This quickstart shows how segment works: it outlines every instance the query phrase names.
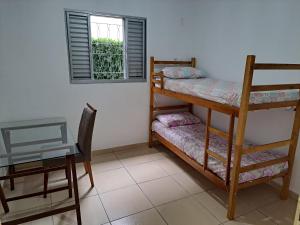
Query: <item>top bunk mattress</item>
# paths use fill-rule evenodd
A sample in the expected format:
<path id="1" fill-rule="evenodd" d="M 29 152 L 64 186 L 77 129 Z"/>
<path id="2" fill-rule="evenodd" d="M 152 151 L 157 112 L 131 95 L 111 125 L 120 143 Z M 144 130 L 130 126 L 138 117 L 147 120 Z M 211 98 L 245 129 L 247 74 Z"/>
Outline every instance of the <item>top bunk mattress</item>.
<path id="1" fill-rule="evenodd" d="M 164 88 L 171 91 L 182 93 L 202 98 L 216 102 L 229 105 L 234 106 L 239 108 L 240 106 L 242 91 L 242 85 L 238 83 L 234 82 L 210 78 L 188 79 L 171 79 L 164 77 Z M 298 100 L 300 97 L 299 90 L 284 90 L 282 91 L 272 91 L 256 92 L 252 92 L 250 98 L 250 103 L 253 104 L 265 103 L 285 101 L 289 101 Z"/>

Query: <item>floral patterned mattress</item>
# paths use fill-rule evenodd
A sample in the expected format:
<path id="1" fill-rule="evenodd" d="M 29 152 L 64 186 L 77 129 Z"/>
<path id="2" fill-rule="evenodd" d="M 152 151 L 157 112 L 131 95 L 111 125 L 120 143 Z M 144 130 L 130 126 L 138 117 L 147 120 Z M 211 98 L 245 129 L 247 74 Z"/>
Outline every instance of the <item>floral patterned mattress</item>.
<path id="1" fill-rule="evenodd" d="M 191 95 L 199 97 L 213 101 L 234 106 L 239 107 L 240 105 L 242 90 L 242 85 L 238 83 L 216 79 L 211 78 L 189 79 L 176 79 L 164 78 L 164 88 L 173 91 Z M 256 103 L 254 104 L 272 102 L 285 101 L 298 100 L 300 97 L 299 91 L 295 90 L 284 90 L 280 91 L 253 92 L 252 91 L 250 98 L 250 103 Z"/>
<path id="2" fill-rule="evenodd" d="M 161 123 L 159 121 L 155 120 L 152 125 L 152 130 L 156 132 L 167 140 L 173 144 L 199 163 L 203 166 L 204 157 L 205 135 L 205 125 L 201 123 L 202 124 L 187 125 L 183 126 L 171 127 L 167 127 Z M 287 162 L 283 163 L 277 164 L 263 168 L 243 173 L 241 173 L 239 179 L 239 183 L 257 179 L 263 177 L 272 176 L 280 173 L 287 170 L 288 166 Z M 272 150 L 262 152 L 244 155 L 242 158 L 241 165 L 245 166 L 260 162 L 271 160 L 276 158 L 280 158 L 286 156 L 287 154 L 283 152 L 279 152 Z M 227 141 L 218 136 L 211 134 L 210 139 L 209 149 L 221 155 L 226 159 L 227 147 Z M 223 164 L 219 161 L 213 158 L 209 157 L 208 164 L 209 169 L 219 176 L 221 178 L 225 181 L 226 169 Z M 234 154 L 232 154 L 232 163 L 234 158 Z"/>

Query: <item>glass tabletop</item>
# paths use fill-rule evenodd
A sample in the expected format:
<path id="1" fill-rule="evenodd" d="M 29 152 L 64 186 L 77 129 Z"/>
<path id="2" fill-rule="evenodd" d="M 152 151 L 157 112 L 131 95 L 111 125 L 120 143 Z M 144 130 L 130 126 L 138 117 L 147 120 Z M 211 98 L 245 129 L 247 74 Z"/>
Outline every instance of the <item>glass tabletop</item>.
<path id="1" fill-rule="evenodd" d="M 75 140 L 67 125 L 67 121 L 63 118 L 58 117 L 56 118 L 50 118 L 34 120 L 0 123 L 0 167 L 4 167 L 8 166 L 37 161 L 64 157 L 67 155 L 74 155 L 79 153 Z"/>

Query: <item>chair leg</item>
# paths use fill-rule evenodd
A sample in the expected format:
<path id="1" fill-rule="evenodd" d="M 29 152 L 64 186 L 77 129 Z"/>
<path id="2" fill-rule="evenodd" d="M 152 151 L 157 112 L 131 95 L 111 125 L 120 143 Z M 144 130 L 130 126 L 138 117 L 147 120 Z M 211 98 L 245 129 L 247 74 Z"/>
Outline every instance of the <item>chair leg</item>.
<path id="1" fill-rule="evenodd" d="M 84 164 L 84 165 L 86 169 L 86 171 L 89 175 L 91 186 L 92 187 L 94 187 L 94 184 L 92 172 L 91 163 L 89 161 L 85 161 Z"/>
<path id="2" fill-rule="evenodd" d="M 88 174 L 89 168 L 87 166 L 86 162 L 84 162 L 85 174 Z"/>
<path id="3" fill-rule="evenodd" d="M 10 178 L 10 186 L 11 190 L 14 190 L 15 188 L 14 182 L 14 178 Z M 14 174 L 15 172 L 15 167 L 13 166 L 9 166 L 9 174 Z"/>
<path id="4" fill-rule="evenodd" d="M 48 182 L 48 172 L 45 172 L 44 175 L 44 198 L 47 198 Z"/>

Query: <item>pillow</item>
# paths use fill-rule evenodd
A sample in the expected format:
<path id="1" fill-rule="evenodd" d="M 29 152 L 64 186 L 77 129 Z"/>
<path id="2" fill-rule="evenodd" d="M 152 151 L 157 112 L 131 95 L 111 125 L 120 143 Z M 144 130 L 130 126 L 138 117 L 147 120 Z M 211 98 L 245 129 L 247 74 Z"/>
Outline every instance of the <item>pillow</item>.
<path id="1" fill-rule="evenodd" d="M 156 119 L 166 126 L 169 127 L 173 127 L 186 125 L 197 124 L 201 122 L 201 121 L 199 118 L 188 112 L 176 112 L 178 113 L 165 114 L 161 114 L 156 116 Z"/>
<path id="2" fill-rule="evenodd" d="M 204 77 L 203 72 L 195 68 L 191 67 L 166 67 L 162 70 L 165 77 L 176 79 L 182 79 L 199 78 Z"/>

